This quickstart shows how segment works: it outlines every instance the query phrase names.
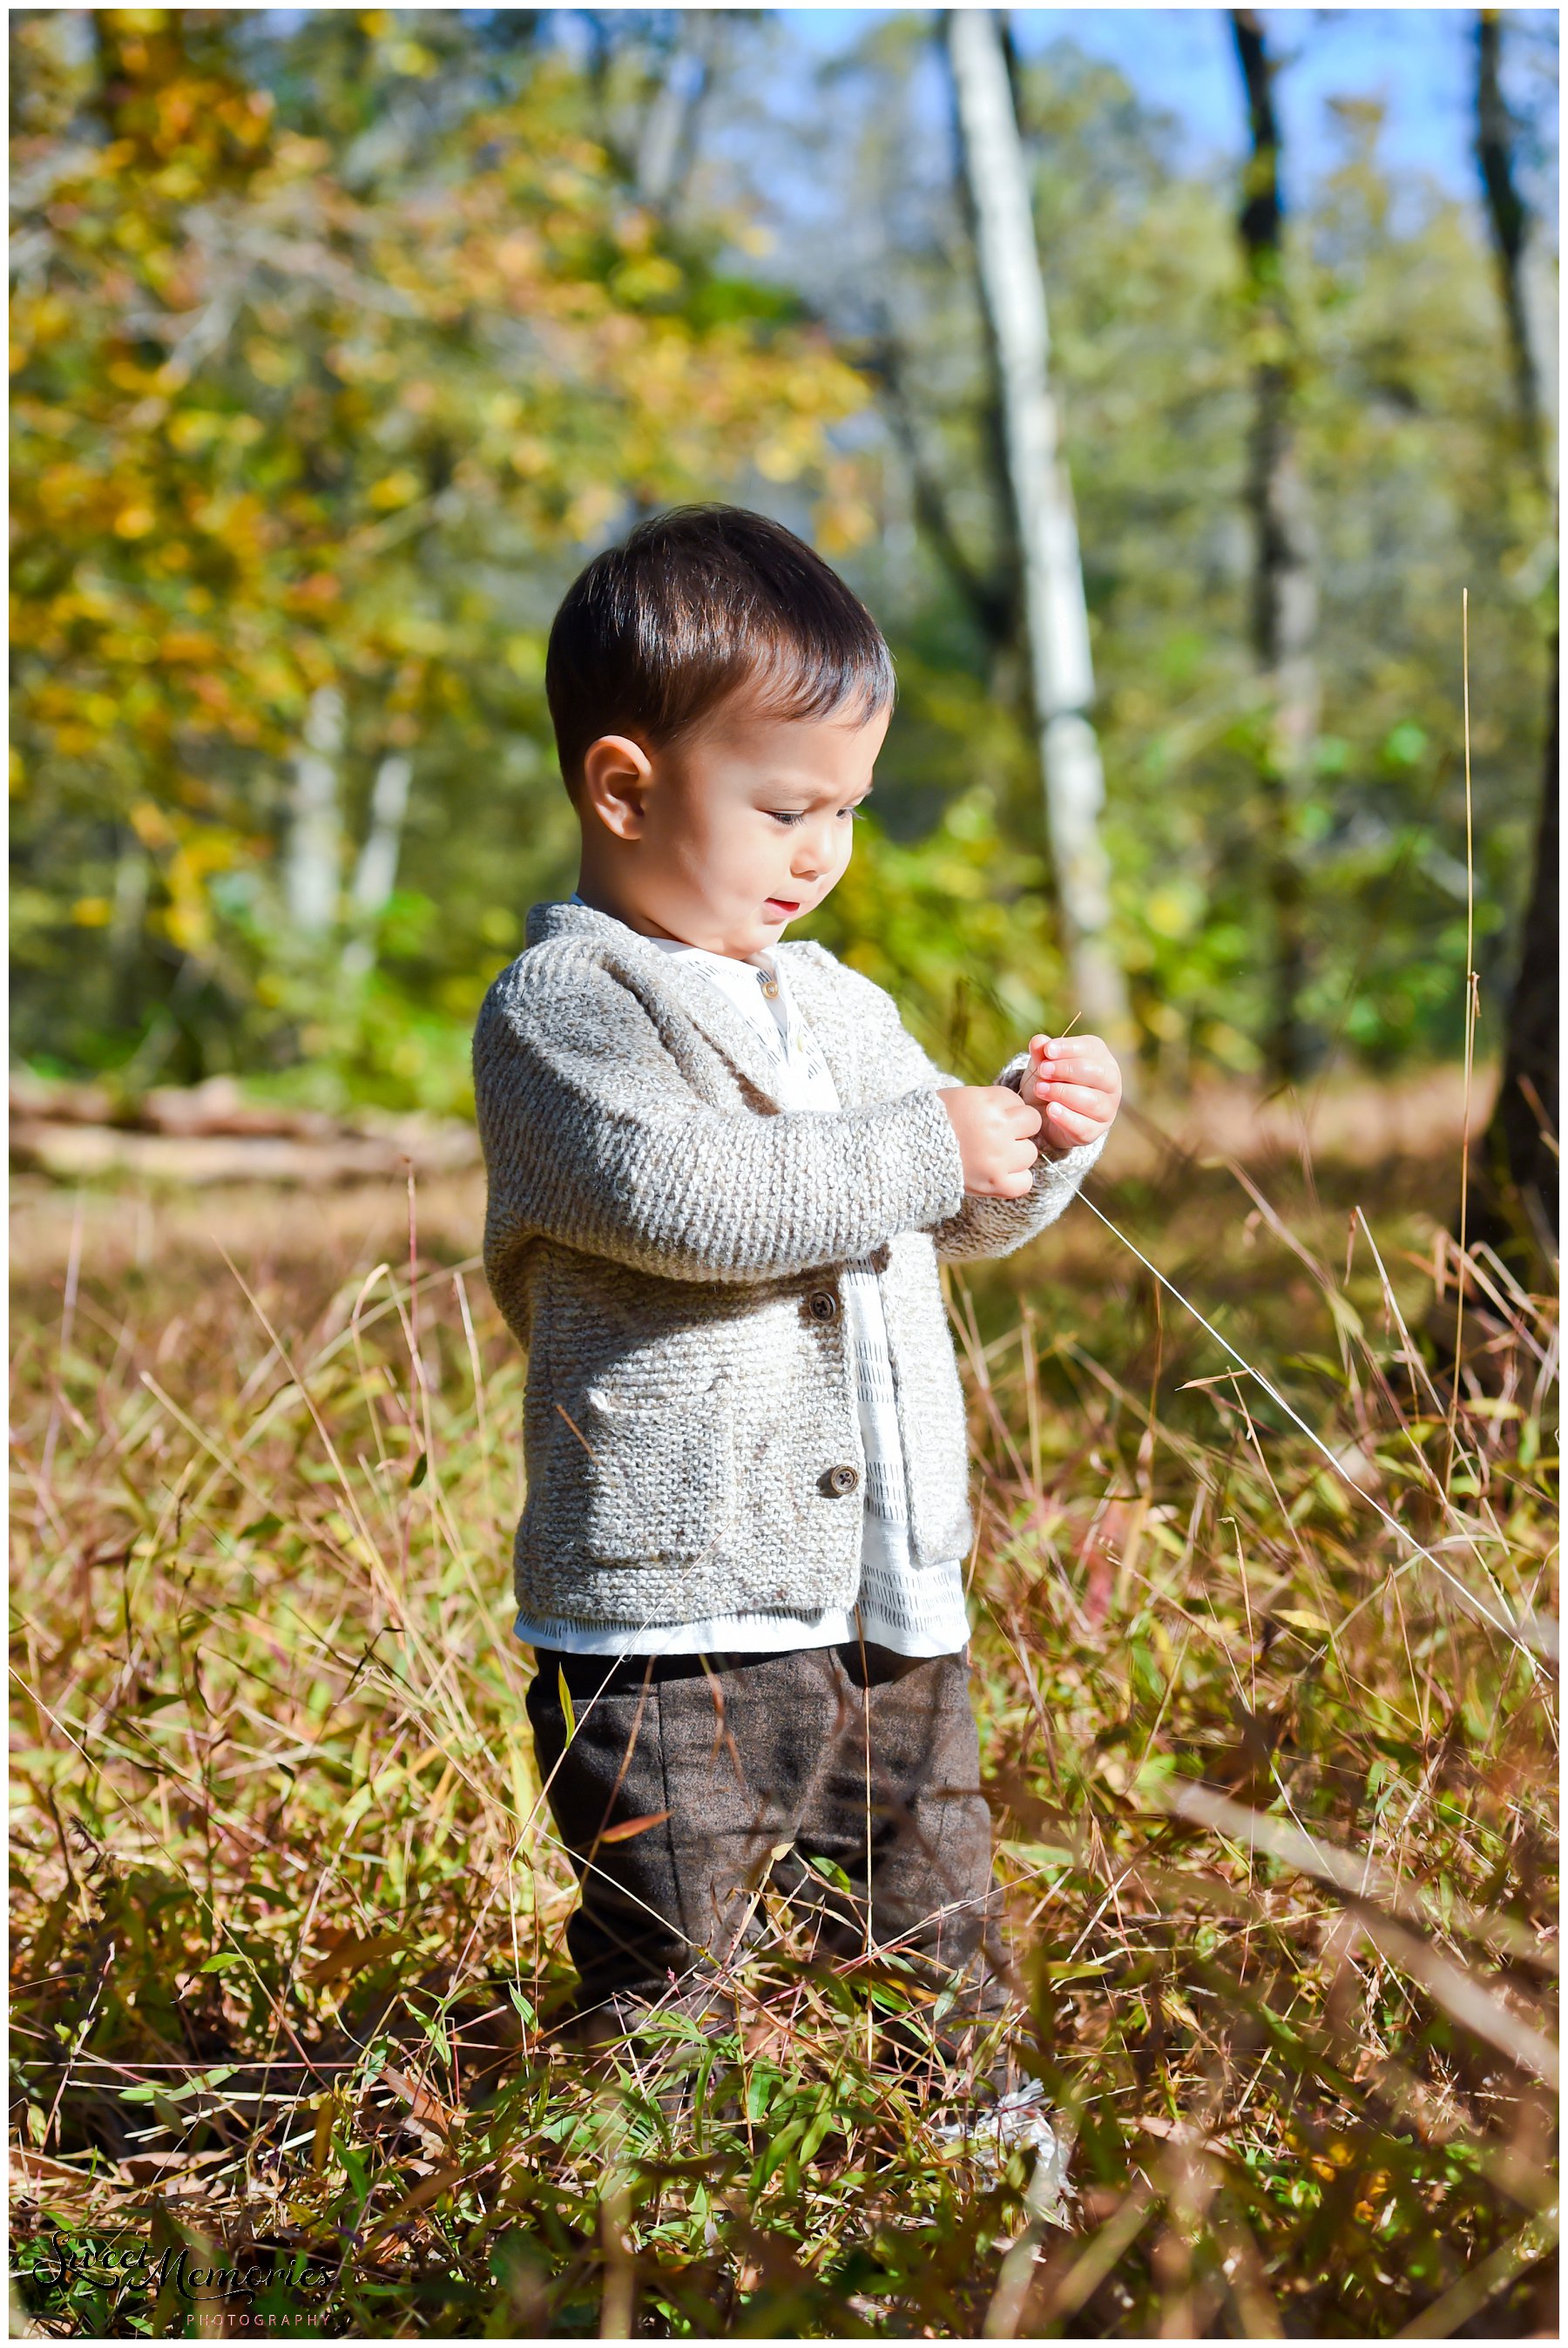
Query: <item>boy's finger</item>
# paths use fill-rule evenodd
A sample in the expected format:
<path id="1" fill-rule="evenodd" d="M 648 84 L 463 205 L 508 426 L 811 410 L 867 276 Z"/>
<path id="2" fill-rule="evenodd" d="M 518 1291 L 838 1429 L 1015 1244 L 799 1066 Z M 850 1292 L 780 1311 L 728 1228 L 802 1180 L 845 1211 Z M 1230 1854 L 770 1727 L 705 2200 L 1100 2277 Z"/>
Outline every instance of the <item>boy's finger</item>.
<path id="1" fill-rule="evenodd" d="M 1085 1086 L 1101 1092 L 1112 1088 L 1109 1077 L 1102 1072 L 1071 1064 L 1057 1066 L 1042 1064 L 1036 1081 L 1042 1086 L 1061 1084 Z"/>
<path id="2" fill-rule="evenodd" d="M 981 1195 L 1012 1198 L 1025 1196 L 1033 1184 L 1033 1165 L 1039 1155 L 1038 1150 L 1031 1150 L 1030 1165 L 997 1171 Z"/>
<path id="3" fill-rule="evenodd" d="M 1038 1088 L 1042 1105 L 1061 1107 L 1092 1116 L 1103 1107 L 1104 1093 L 1097 1088 L 1081 1085 L 1063 1085 L 1053 1083 Z"/>
<path id="4" fill-rule="evenodd" d="M 1095 1137 L 1101 1129 L 1095 1120 L 1052 1102 L 1046 1112 L 1046 1129 L 1053 1138 L 1081 1142 Z"/>

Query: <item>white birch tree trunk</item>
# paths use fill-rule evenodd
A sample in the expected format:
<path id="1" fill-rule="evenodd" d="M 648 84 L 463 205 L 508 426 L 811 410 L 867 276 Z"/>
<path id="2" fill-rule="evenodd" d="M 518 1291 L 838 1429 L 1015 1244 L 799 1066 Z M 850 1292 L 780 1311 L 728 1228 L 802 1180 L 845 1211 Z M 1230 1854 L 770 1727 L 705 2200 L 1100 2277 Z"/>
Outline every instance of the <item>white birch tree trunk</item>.
<path id="1" fill-rule="evenodd" d="M 1094 687 L 1077 523 L 1050 385 L 1048 315 L 1026 166 L 998 22 L 991 10 L 959 8 L 948 15 L 948 42 L 964 169 L 971 203 L 981 292 L 999 372 L 1009 479 L 1021 559 L 1026 631 L 1049 833 L 1071 979 L 1085 1024 L 1124 1045 L 1132 1039 L 1125 979 L 1109 944 L 1109 866 L 1100 830 L 1105 788 L 1098 742 L 1089 714 Z"/>
<path id="2" fill-rule="evenodd" d="M 356 865 L 350 894 L 354 911 L 360 922 L 368 926 L 391 897 L 395 887 L 412 777 L 412 763 L 406 757 L 395 753 L 384 758 L 377 771 L 373 789 L 368 829 Z M 362 933 L 350 941 L 342 958 L 344 972 L 353 978 L 362 976 L 374 965 L 374 953 L 369 937 Z"/>
<path id="3" fill-rule="evenodd" d="M 305 937 L 319 937 L 332 929 L 336 919 L 342 875 L 342 849 L 337 764 L 343 745 L 345 712 L 343 695 L 335 686 L 320 686 L 311 698 L 303 729 L 303 746 L 295 759 L 292 818 L 286 872 L 287 903 L 294 925 Z"/>
<path id="4" fill-rule="evenodd" d="M 702 46 L 702 27 L 699 17 L 693 39 L 683 23 L 681 41 L 669 60 L 665 78 L 649 106 L 638 148 L 635 169 L 639 195 L 655 210 L 667 207 L 677 191 L 682 163 L 696 107 L 706 82 L 706 63 Z"/>
<path id="5" fill-rule="evenodd" d="M 640 199 L 668 220 L 678 213 L 695 158 L 697 128 L 722 54 L 731 11 L 696 8 L 677 13 L 675 38 L 665 64 L 664 77 L 647 108 L 636 147 L 634 175 Z"/>
<path id="6" fill-rule="evenodd" d="M 361 915 L 374 915 L 393 895 L 412 776 L 412 761 L 397 753 L 382 760 L 373 788 L 369 829 L 357 863 L 352 889 L 354 907 Z"/>

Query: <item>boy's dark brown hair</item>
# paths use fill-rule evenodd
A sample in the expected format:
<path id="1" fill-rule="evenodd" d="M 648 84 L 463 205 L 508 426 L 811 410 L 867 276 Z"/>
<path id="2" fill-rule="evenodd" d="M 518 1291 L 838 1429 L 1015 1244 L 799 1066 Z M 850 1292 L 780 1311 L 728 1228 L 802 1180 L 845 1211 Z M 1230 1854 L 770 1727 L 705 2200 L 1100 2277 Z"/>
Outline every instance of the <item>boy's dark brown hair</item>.
<path id="1" fill-rule="evenodd" d="M 629 736 L 650 749 L 664 748 L 743 685 L 753 687 L 766 716 L 787 719 L 820 718 L 848 709 L 868 719 L 894 698 L 892 655 L 869 613 L 805 542 L 776 522 L 743 509 L 714 504 L 680 508 L 642 523 L 620 544 L 591 561 L 569 591 L 551 626 L 545 683 L 563 779 L 575 798 L 588 746 L 607 733 Z"/>

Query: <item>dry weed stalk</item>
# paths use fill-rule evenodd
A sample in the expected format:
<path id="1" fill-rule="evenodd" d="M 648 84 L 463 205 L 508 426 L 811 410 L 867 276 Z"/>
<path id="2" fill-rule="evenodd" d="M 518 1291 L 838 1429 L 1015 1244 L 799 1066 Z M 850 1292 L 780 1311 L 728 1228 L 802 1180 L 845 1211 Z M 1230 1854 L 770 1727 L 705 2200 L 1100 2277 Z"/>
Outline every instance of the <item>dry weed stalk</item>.
<path id="1" fill-rule="evenodd" d="M 506 1546 L 522 1368 L 471 1278 L 472 1195 L 405 1241 L 371 1227 L 323 1272 L 309 1206 L 219 1252 L 193 1242 L 108 1281 L 83 1241 L 64 1293 L 26 1290 L 15 1369 L 17 1826 L 13 2045 L 23 2295 L 50 2330 L 99 2333 L 154 2304 L 108 2258 L 114 2225 L 152 2248 L 197 2236 L 265 2273 L 242 2297 L 251 2329 L 313 2307 L 351 2333 L 585 2330 L 828 2334 L 1395 2331 L 1538 2321 L 1552 2232 L 1553 1693 L 1548 1675 L 1556 1334 L 1547 1306 L 1471 1261 L 1505 1311 L 1445 1388 L 1409 1333 L 1429 1239 L 1420 1161 L 1366 1175 L 1281 1162 L 1249 1173 L 1254 1242 L 1237 1251 L 1235 1174 L 1184 1165 L 1122 1189 L 1096 1248 L 1041 1249 L 954 1290 L 986 1498 L 973 1577 L 983 1742 L 1040 2061 L 1078 2135 L 1076 2231 L 1030 2235 L 1020 2166 L 995 2181 L 935 2144 L 929 2114 L 884 2054 L 886 2020 L 922 2028 L 919 1990 L 889 1957 L 820 1972 L 791 1927 L 733 1980 L 736 2031 L 707 2037 L 672 2007 L 660 2044 L 572 2060 L 549 2037 L 569 1891 L 525 1731 L 525 1657 L 506 1638 Z M 1329 1272 L 1336 1218 L 1350 1235 L 1343 1275 Z"/>

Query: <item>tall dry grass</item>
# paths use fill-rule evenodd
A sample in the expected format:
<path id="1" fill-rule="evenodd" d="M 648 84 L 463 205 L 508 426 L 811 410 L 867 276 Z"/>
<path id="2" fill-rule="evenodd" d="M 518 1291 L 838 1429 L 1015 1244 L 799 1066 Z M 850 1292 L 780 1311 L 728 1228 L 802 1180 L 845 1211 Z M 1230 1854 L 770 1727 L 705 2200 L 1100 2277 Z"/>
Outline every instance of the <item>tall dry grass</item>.
<path id="1" fill-rule="evenodd" d="M 17 2292 L 46 2333 L 915 2336 L 1465 2334 L 1550 2330 L 1554 2055 L 1553 1321 L 1486 1258 L 1467 1265 L 1464 1365 L 1451 1378 L 1412 1324 L 1454 1262 L 1433 1224 L 1455 1165 L 1453 1122 L 1370 1168 L 1277 1141 L 1228 1164 L 1147 1145 L 1091 1187 L 1093 1202 L 1213 1324 L 1210 1335 L 1084 1206 L 1025 1256 L 952 1284 L 984 1502 L 973 1581 L 977 1701 L 1023 1982 L 1051 2094 L 1077 2133 L 1072 2226 L 1040 2227 L 1020 2159 L 999 2177 L 934 2139 L 930 2116 L 884 2057 L 879 2028 L 919 1994 L 892 1966 L 867 1979 L 813 1972 L 787 1934 L 736 1983 L 755 2028 L 590 2068 L 539 2028 L 562 1983 L 569 1877 L 539 1799 L 506 1596 L 522 1369 L 472 1262 L 478 1199 L 460 1183 L 418 1201 L 412 1264 L 400 1200 L 24 1200 L 15 1369 L 14 2097 Z"/>

